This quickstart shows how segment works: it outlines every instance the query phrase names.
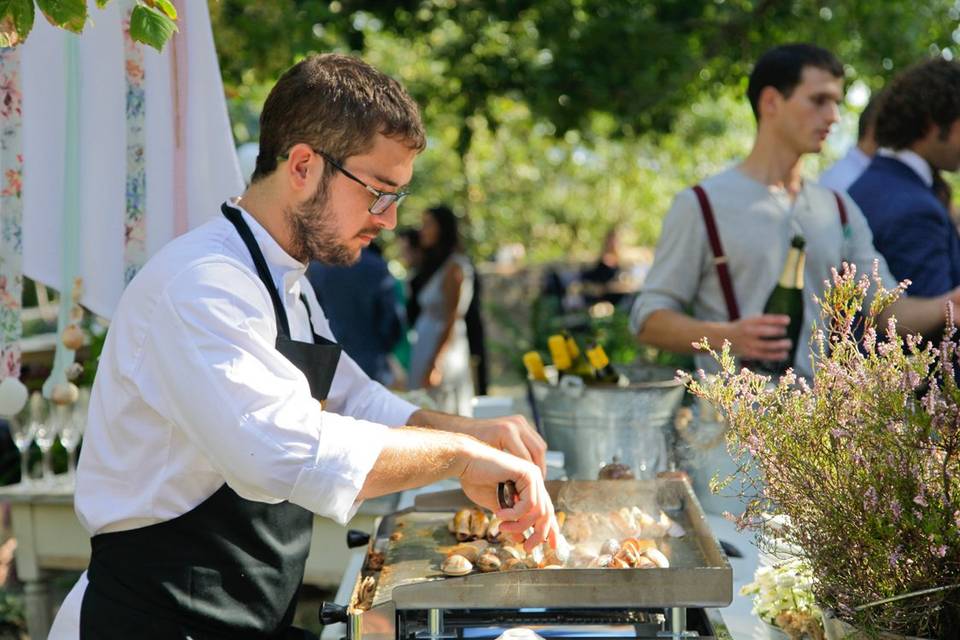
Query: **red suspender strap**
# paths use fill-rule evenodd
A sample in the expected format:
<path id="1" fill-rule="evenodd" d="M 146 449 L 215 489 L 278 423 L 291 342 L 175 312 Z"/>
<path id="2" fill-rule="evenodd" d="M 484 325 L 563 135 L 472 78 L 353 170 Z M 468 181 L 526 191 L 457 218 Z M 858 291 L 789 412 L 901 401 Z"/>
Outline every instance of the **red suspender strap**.
<path id="1" fill-rule="evenodd" d="M 693 190 L 698 200 L 712 252 L 714 256 L 714 262 L 730 320 L 735 321 L 741 317 L 734 292 L 727 259 L 723 251 L 712 207 L 703 188 L 699 185 L 694 185 Z"/>
<path id="2" fill-rule="evenodd" d="M 838 207 L 838 211 L 842 228 L 843 235 L 845 239 L 848 239 L 850 235 L 850 228 L 849 228 L 847 211 L 843 200 L 839 192 L 833 191 Z"/>

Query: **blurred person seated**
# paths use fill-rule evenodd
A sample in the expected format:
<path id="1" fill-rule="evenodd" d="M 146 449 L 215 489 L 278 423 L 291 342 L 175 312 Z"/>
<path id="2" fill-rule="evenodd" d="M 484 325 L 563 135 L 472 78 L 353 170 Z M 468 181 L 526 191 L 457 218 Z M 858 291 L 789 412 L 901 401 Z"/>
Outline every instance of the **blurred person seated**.
<path id="1" fill-rule="evenodd" d="M 438 205 L 424 211 L 419 238 L 422 255 L 422 263 L 410 286 L 416 295 L 419 312 L 413 325 L 414 340 L 408 384 L 409 389 L 425 388 L 436 403 L 438 410 L 470 416 L 474 393 L 465 316 L 474 296 L 474 270 L 469 260 L 462 252 L 456 216 L 447 205 Z"/>
<path id="2" fill-rule="evenodd" d="M 878 113 L 876 135 L 880 148 L 867 170 L 849 189 L 849 193 L 861 208 L 873 233 L 875 246 L 886 260 L 895 279 L 910 279 L 909 295 L 939 296 L 960 285 L 960 238 L 948 211 L 949 187 L 938 173 L 960 169 L 960 63 L 938 59 L 921 63 L 902 72 L 886 90 Z"/>
<path id="3" fill-rule="evenodd" d="M 594 265 L 582 271 L 580 277 L 582 283 L 585 302 L 588 306 L 604 301 L 617 305 L 623 298 L 626 292 L 617 286 L 621 268 L 619 233 L 618 227 L 614 226 L 605 234 L 600 257 Z"/>
<path id="4" fill-rule="evenodd" d="M 877 150 L 877 145 L 875 137 L 877 112 L 879 103 L 879 95 L 874 95 L 861 113 L 858 122 L 858 142 L 850 148 L 845 155 L 834 163 L 822 173 L 818 181 L 824 187 L 840 192 L 845 192 L 862 174 L 866 170 Z"/>
<path id="5" fill-rule="evenodd" d="M 358 262 L 350 266 L 335 266 L 314 261 L 310 263 L 306 274 L 316 293 L 318 301 L 328 317 L 332 331 L 346 352 L 352 357 L 368 376 L 386 386 L 393 384 L 395 376 L 388 362 L 388 356 L 400 340 L 403 332 L 403 311 L 396 294 L 397 282 L 389 271 L 378 244 L 374 243 L 362 250 Z"/>

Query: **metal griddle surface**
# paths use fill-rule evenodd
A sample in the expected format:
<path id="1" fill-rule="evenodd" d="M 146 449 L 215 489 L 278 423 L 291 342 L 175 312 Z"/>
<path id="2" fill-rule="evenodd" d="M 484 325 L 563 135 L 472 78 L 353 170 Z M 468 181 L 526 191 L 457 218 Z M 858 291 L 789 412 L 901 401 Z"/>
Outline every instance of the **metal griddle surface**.
<path id="1" fill-rule="evenodd" d="M 568 568 L 476 573 L 461 577 L 445 577 L 439 568 L 449 548 L 457 542 L 446 526 L 457 509 L 470 504 L 459 490 L 421 496 L 414 508 L 383 518 L 374 545 L 385 553 L 385 564 L 379 575 L 373 606 L 391 602 L 398 609 L 530 608 L 535 607 L 566 608 L 591 607 L 599 608 L 684 607 L 723 607 L 732 601 L 732 571 L 704 518 L 703 512 L 685 480 L 671 478 L 645 481 L 584 481 L 547 483 L 556 504 L 572 513 L 582 509 L 601 511 L 635 505 L 650 511 L 659 506 L 687 531 L 684 537 L 658 539 L 658 547 L 670 558 L 671 566 L 665 569 Z"/>

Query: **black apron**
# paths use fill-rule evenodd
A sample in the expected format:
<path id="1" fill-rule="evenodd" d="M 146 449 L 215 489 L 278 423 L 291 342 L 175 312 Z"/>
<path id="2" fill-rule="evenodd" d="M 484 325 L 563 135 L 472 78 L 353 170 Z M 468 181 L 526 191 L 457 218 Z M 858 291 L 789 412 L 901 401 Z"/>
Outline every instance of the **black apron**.
<path id="1" fill-rule="evenodd" d="M 240 638 L 284 640 L 311 638 L 312 634 L 290 627 L 311 541 L 313 513 L 289 502 L 270 504 L 244 499 L 225 484 L 196 508 L 172 520 L 133 530 L 96 535 L 91 539 L 92 552 L 80 619 L 81 639 L 211 639 Z M 314 334 L 314 344 L 291 340 L 287 317 L 259 247 L 238 209 L 224 204 L 223 213 L 236 228 L 250 252 L 260 278 L 270 293 L 277 320 L 277 350 L 306 375 L 313 397 L 322 402 L 328 394 L 341 352 L 340 346 Z"/>

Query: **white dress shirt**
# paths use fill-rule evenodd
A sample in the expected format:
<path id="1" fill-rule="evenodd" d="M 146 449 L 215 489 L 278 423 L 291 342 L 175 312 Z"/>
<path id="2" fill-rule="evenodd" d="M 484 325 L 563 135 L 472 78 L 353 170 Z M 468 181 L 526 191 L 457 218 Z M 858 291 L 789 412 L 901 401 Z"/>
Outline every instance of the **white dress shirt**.
<path id="1" fill-rule="evenodd" d="M 896 151 L 888 148 L 882 148 L 878 150 L 878 154 L 896 159 L 911 168 L 921 179 L 928 187 L 932 187 L 934 182 L 933 171 L 930 165 L 925 159 L 915 152 L 908 149 L 904 149 Z"/>
<path id="2" fill-rule="evenodd" d="M 232 224 L 222 215 L 170 243 L 150 260 L 125 291 L 110 328 L 92 392 L 89 419 L 78 471 L 75 505 L 80 521 L 91 534 L 132 529 L 168 520 L 192 510 L 226 483 L 243 498 L 270 503 L 288 501 L 344 524 L 356 512 L 358 492 L 381 451 L 384 429 L 405 424 L 417 407 L 398 398 L 367 377 L 346 353 L 342 353 L 325 410 L 311 397 L 307 378 L 275 349 L 276 321 L 268 291 L 257 277 L 250 254 Z M 306 266 L 289 256 L 245 210 L 243 216 L 258 241 L 288 315 L 293 340 L 313 341 L 307 315 L 299 294 L 304 291 L 310 307 L 316 334 L 335 339 L 304 275 Z M 64 603 L 50 638 L 76 638 L 82 596 L 87 580 L 84 574 Z"/>
<path id="3" fill-rule="evenodd" d="M 864 153 L 858 146 L 853 145 L 846 154 L 822 173 L 818 180 L 819 184 L 827 188 L 841 193 L 846 192 L 849 188 L 862 174 L 866 169 L 872 158 Z"/>

